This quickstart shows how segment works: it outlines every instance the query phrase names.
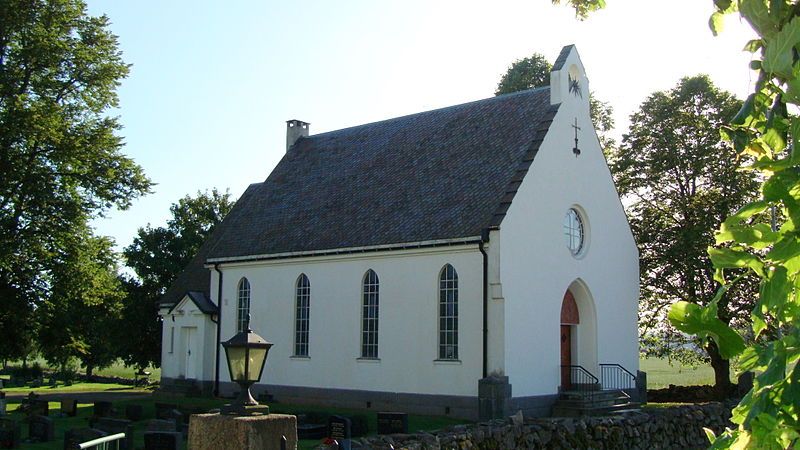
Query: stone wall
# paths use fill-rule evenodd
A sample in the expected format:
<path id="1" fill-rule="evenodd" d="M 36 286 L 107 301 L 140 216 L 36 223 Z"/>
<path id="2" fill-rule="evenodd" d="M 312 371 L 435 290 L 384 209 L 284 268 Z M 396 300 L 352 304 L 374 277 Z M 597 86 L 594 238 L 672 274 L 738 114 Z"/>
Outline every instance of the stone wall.
<path id="1" fill-rule="evenodd" d="M 503 420 L 499 420 L 473 425 L 460 425 L 437 432 L 408 435 L 374 436 L 354 440 L 352 449 L 388 449 L 390 444 L 396 449 L 422 450 L 445 449 L 618 449 L 648 449 L 707 448 L 709 443 L 702 427 L 708 427 L 718 433 L 731 426 L 729 421 L 731 405 L 708 403 L 709 404 L 646 409 L 640 412 L 631 412 L 609 417 L 591 417 L 576 419 L 557 418 L 547 419 L 524 419 L 519 415 Z"/>

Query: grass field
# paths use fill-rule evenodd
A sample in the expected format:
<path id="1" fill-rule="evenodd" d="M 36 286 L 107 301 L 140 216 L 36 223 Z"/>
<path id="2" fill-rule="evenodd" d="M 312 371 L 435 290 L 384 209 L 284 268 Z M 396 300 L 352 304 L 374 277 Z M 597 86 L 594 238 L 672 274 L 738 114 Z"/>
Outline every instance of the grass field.
<path id="1" fill-rule="evenodd" d="M 135 374 L 137 369 L 125 366 L 122 361 L 118 361 L 106 368 L 94 370 L 94 374 L 100 376 L 126 378 L 131 379 L 135 378 Z M 29 360 L 27 365 L 38 364 L 47 370 L 50 369 L 47 363 L 44 359 L 38 358 L 37 359 Z M 156 380 L 160 379 L 160 368 L 150 367 L 146 370 L 151 372 L 150 379 L 152 380 Z M 12 362 L 9 362 L 9 365 L 18 367 L 22 365 L 21 361 L 16 361 Z M 85 369 L 81 367 L 80 371 L 85 374 Z M 0 376 L 0 378 L 8 378 L 8 376 Z"/>
<path id="2" fill-rule="evenodd" d="M 709 385 L 714 384 L 714 373 L 712 368 L 708 365 L 701 365 L 696 367 L 684 366 L 676 362 L 671 365 L 668 360 L 656 358 L 642 358 L 640 361 L 640 370 L 647 372 L 648 388 L 653 389 L 664 388 L 671 384 L 687 386 L 694 385 Z M 730 375 L 735 383 L 735 373 Z"/>

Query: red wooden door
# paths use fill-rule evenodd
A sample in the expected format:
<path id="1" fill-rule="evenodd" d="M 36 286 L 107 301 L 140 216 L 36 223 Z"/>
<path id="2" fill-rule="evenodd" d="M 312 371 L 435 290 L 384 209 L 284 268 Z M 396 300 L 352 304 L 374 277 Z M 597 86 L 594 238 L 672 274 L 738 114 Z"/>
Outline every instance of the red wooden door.
<path id="1" fill-rule="evenodd" d="M 570 372 L 569 366 L 572 364 L 571 349 L 571 325 L 561 325 L 560 339 L 561 351 L 561 384 L 562 390 L 566 390 L 571 387 Z"/>

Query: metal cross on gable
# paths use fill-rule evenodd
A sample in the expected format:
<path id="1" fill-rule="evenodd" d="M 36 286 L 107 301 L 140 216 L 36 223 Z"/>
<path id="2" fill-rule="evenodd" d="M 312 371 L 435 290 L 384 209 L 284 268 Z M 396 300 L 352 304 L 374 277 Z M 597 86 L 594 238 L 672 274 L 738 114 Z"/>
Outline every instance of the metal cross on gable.
<path id="1" fill-rule="evenodd" d="M 576 157 L 576 158 L 580 155 L 581 151 L 578 147 L 578 131 L 581 129 L 578 125 L 577 118 L 575 118 L 574 124 L 571 126 L 574 128 L 575 132 L 575 146 L 572 150 Z"/>

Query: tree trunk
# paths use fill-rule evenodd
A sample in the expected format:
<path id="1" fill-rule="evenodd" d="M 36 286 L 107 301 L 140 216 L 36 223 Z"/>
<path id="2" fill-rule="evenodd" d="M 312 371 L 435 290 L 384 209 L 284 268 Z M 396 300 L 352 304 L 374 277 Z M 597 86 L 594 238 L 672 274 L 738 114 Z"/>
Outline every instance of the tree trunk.
<path id="1" fill-rule="evenodd" d="M 733 385 L 730 380 L 730 361 L 722 357 L 716 344 L 713 340 L 710 340 L 706 347 L 706 350 L 710 358 L 711 365 L 714 371 L 715 379 L 715 389 L 720 400 L 722 400 L 728 397 L 732 390 Z"/>
<path id="2" fill-rule="evenodd" d="M 87 378 L 90 382 L 93 375 L 93 365 L 87 365 L 86 368 L 86 372 Z"/>

